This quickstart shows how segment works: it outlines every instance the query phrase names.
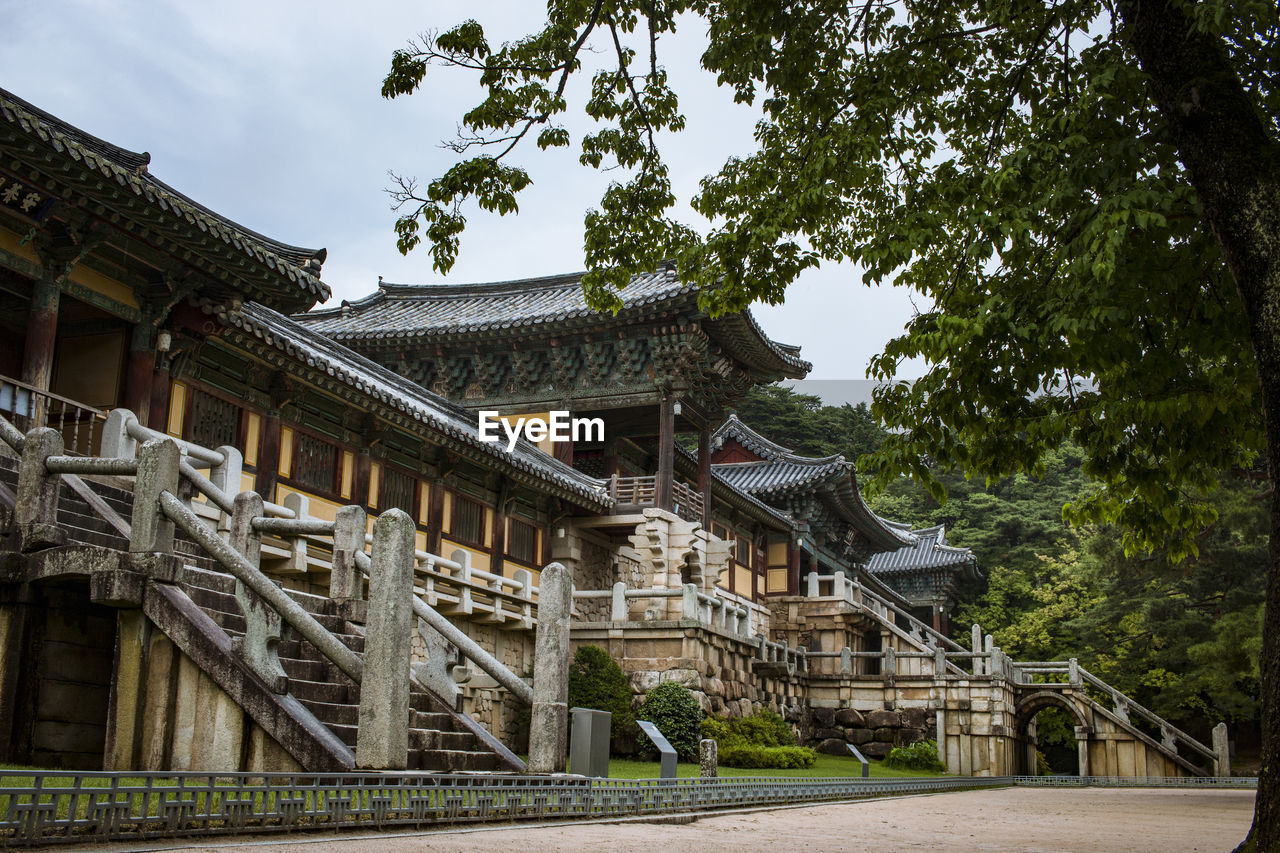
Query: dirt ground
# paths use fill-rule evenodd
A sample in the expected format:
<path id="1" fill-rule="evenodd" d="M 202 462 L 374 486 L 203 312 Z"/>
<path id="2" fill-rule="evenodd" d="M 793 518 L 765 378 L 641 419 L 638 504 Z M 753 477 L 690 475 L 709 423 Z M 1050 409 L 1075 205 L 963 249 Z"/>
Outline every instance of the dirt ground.
<path id="1" fill-rule="evenodd" d="M 1229 851 L 1243 839 L 1252 820 L 1254 792 L 1237 790 L 1079 789 L 1014 788 L 988 791 L 974 791 L 707 817 L 682 825 L 639 822 L 544 826 L 523 825 L 418 834 L 394 834 L 337 839 L 311 836 L 233 841 L 191 847 L 202 850 L 252 849 L 253 853 L 309 853 L 313 851 L 360 853 L 490 850 L 502 853 L 550 853 L 554 851 L 603 850 L 621 853 L 671 853 L 678 851 L 877 851 L 993 851 L 1099 853 Z"/>

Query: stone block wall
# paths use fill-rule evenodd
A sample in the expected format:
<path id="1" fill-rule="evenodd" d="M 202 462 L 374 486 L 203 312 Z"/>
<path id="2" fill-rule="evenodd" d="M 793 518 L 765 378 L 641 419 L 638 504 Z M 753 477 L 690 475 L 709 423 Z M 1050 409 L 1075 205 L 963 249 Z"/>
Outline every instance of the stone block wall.
<path id="1" fill-rule="evenodd" d="M 693 627 L 677 623 L 628 623 L 614 628 L 595 627 L 575 628 L 572 635 L 572 647 L 590 644 L 601 646 L 620 664 L 630 681 L 634 706 L 638 707 L 649 692 L 662 682 L 675 681 L 691 690 L 706 714 L 729 718 L 747 716 L 761 709 L 770 709 L 800 728 L 807 723 L 803 674 L 788 675 L 784 672 L 756 673 L 753 666 L 759 648 L 737 636 L 700 626 Z"/>
<path id="2" fill-rule="evenodd" d="M 848 744 L 855 745 L 867 758 L 883 758 L 896 746 L 904 746 L 932 738 L 935 729 L 934 714 L 924 708 L 914 707 L 902 709 L 861 711 L 849 707 L 837 709 L 817 707 L 810 711 L 807 745 L 823 753 L 835 755 L 849 755 Z"/>

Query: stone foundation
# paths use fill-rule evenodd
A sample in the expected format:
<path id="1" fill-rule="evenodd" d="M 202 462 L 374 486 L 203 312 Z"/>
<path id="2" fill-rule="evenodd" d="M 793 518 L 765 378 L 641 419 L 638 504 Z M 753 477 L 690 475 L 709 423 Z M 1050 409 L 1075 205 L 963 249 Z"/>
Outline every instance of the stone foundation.
<path id="1" fill-rule="evenodd" d="M 904 746 L 926 740 L 933 736 L 935 721 L 933 712 L 914 707 L 897 710 L 878 710 L 862 711 L 852 708 L 813 708 L 809 713 L 809 735 L 806 744 L 823 753 L 835 755 L 849 755 L 848 744 L 855 745 L 867 758 L 883 758 L 896 746 Z"/>

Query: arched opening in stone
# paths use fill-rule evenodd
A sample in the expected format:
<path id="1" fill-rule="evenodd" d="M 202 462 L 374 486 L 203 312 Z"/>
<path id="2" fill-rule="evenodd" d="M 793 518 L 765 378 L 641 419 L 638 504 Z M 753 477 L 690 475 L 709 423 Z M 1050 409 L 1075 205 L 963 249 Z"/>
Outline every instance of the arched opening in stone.
<path id="1" fill-rule="evenodd" d="M 1020 747 L 1015 771 L 1020 775 L 1081 775 L 1081 735 L 1087 736 L 1088 726 L 1076 706 L 1069 700 L 1054 692 L 1044 691 L 1027 696 L 1019 702 L 1016 715 L 1016 737 Z"/>

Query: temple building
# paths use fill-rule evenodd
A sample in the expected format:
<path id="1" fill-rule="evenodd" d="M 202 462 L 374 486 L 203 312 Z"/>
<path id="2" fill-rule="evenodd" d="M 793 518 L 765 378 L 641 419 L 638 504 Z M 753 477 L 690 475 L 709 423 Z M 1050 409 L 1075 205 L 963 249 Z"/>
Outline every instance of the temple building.
<path id="1" fill-rule="evenodd" d="M 217 214 L 150 174 L 150 155 L 117 148 L 0 89 L 0 415 L 21 433 L 52 426 L 70 457 L 112 456 L 95 470 L 126 472 L 148 439 L 173 438 L 183 453 L 182 504 L 228 541 L 234 540 L 232 502 L 254 493 L 266 513 L 250 525 L 252 565 L 354 647 L 364 649 L 364 581 L 348 574 L 379 514 L 402 509 L 414 524 L 415 596 L 455 626 L 445 631 L 419 620 L 412 634 L 416 733 L 410 766 L 445 769 L 520 765 L 510 749 L 521 737 L 520 685 L 477 667 L 478 650 L 517 677 L 531 671 L 541 569 L 556 560 L 572 570 L 573 644 L 604 644 L 629 674 L 637 701 L 660 680 L 680 679 L 711 713 L 739 715 L 764 706 L 782 712 L 805 733 L 818 692 L 879 675 L 871 656 L 895 647 L 925 659 L 941 638 L 956 579 L 975 570 L 971 553 L 945 544 L 941 530 L 912 531 L 878 517 L 862 502 L 852 464 L 840 457 L 805 458 L 769 441 L 730 414 L 752 386 L 807 374 L 798 348 L 771 340 L 746 310 L 715 319 L 699 307 L 698 292 L 667 267 L 634 276 L 615 315 L 587 308 L 577 275 L 463 286 L 380 285 L 370 296 L 325 309 L 324 250 L 287 246 Z M 64 482 L 61 508 L 37 524 L 17 498 L 26 488 L 16 440 L 0 444 L 0 555 L 7 559 L 0 605 L 0 739 L 9 761 L 83 767 L 185 769 L 208 759 L 224 769 L 351 768 L 359 687 L 333 675 L 316 648 L 276 625 L 268 655 L 247 655 L 260 605 L 188 533 L 175 534 L 181 567 L 140 559 L 139 522 L 128 524 L 134 481 L 118 473 Z M 562 412 L 603 423 L 603 431 L 566 441 L 483 441 L 477 419 L 490 410 L 510 421 Z M 208 706 L 216 747 L 200 758 L 179 723 Z M 335 533 L 361 518 L 355 541 Z M 920 606 L 934 615 L 920 624 L 909 611 Z M 142 678 L 118 680 L 127 661 Z"/>

